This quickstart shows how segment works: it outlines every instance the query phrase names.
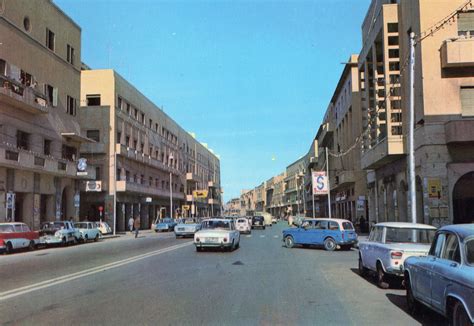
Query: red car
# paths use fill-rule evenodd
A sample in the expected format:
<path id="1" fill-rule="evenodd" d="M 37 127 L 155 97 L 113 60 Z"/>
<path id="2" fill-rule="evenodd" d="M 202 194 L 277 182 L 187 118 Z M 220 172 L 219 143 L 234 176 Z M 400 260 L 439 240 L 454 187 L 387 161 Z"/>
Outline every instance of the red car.
<path id="1" fill-rule="evenodd" d="M 13 250 L 23 248 L 27 248 L 30 250 L 34 250 L 39 243 L 39 232 L 35 231 L 31 231 L 29 227 L 24 223 L 16 222 L 11 223 L 0 223 L 0 253 L 4 252 L 8 254 L 12 252 Z"/>

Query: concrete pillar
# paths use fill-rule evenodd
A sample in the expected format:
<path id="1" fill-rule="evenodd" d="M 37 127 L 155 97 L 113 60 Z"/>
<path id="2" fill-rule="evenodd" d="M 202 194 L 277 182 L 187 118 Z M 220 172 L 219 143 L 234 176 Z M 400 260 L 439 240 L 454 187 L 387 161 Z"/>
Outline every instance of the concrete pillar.
<path id="1" fill-rule="evenodd" d="M 117 201 L 117 211 L 116 215 L 117 223 L 117 231 L 123 231 L 125 230 L 126 220 L 124 215 L 125 213 L 125 208 L 123 203 L 118 203 Z"/>
<path id="2" fill-rule="evenodd" d="M 141 204 L 140 215 L 140 223 L 141 229 L 144 229 L 149 227 L 148 222 L 149 224 L 149 204 Z"/>

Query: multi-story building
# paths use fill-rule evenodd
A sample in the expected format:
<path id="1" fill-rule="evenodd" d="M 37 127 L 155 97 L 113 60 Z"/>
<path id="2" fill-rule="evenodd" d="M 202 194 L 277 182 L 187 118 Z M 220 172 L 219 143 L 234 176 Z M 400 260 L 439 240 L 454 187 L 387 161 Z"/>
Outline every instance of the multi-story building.
<path id="1" fill-rule="evenodd" d="M 253 190 L 242 190 L 240 198 L 241 202 L 241 216 L 253 216 L 256 210 L 256 204 L 257 198 L 255 189 L 251 189 Z"/>
<path id="2" fill-rule="evenodd" d="M 149 227 L 155 218 L 167 216 L 215 216 L 220 210 L 220 163 L 218 157 L 207 149 L 207 145 L 199 143 L 193 136 L 184 130 L 164 112 L 113 70 L 83 70 L 81 74 L 81 96 L 80 121 L 86 135 L 97 142 L 90 144 L 84 144 L 80 152 L 95 166 L 97 178 L 101 185 L 82 193 L 81 216 L 91 219 L 103 218 L 113 225 L 114 209 L 116 214 L 117 230 L 125 230 L 127 221 L 130 216 L 140 217 L 141 227 Z"/>
<path id="3" fill-rule="evenodd" d="M 273 177 L 266 182 L 266 211 L 270 213 L 273 216 L 278 217 L 282 217 L 284 214 L 283 209 L 285 208 L 284 201 L 284 192 L 285 184 L 284 180 L 286 176 L 286 172 Z"/>
<path id="4" fill-rule="evenodd" d="M 63 12 L 51 0 L 5 0 L 0 2 L 0 204 L 0 218 L 0 222 L 13 220 L 25 222 L 36 230 L 43 221 L 78 218 L 80 179 L 77 168 L 80 144 L 89 141 L 82 133 L 77 116 L 77 105 L 80 94 L 81 41 L 81 28 Z M 86 178 L 95 178 L 94 171 L 89 168 L 79 174 L 87 174 Z M 80 171 L 86 167 L 81 160 Z"/>
<path id="5" fill-rule="evenodd" d="M 240 197 L 238 198 L 234 198 L 230 200 L 225 204 L 224 211 L 224 215 L 227 216 L 241 216 L 241 204 Z"/>
<path id="6" fill-rule="evenodd" d="M 255 206 L 255 211 L 258 212 L 264 212 L 266 208 L 267 202 L 266 185 L 265 181 L 255 188 L 256 199 Z"/>
<path id="7" fill-rule="evenodd" d="M 305 165 L 306 156 L 303 156 L 291 164 L 286 168 L 285 187 L 285 192 L 284 201 L 287 208 L 287 214 L 291 215 L 304 214 L 304 206 L 303 202 L 305 201 L 305 197 L 302 185 L 304 185 Z"/>

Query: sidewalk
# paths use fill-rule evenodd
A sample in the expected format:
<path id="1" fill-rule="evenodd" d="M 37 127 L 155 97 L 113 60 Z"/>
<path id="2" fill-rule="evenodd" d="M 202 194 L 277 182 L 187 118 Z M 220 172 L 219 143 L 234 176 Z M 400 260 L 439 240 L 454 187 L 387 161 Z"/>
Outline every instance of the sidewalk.
<path id="1" fill-rule="evenodd" d="M 110 239 L 124 237 L 133 237 L 135 236 L 135 232 L 126 232 L 120 231 L 122 232 L 117 232 L 114 236 L 113 233 L 107 234 L 102 236 L 101 239 L 105 240 Z M 149 229 L 139 230 L 139 234 L 150 234 L 154 232 L 153 230 Z"/>

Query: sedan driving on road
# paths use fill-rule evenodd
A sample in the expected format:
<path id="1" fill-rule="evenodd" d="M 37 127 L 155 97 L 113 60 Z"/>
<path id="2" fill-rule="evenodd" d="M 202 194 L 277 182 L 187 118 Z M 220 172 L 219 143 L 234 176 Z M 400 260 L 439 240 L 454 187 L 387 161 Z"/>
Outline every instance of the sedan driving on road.
<path id="1" fill-rule="evenodd" d="M 174 227 L 174 231 L 176 238 L 181 237 L 190 237 L 194 236 L 195 233 L 200 230 L 202 224 L 194 222 L 191 218 L 186 220 L 179 223 Z"/>
<path id="2" fill-rule="evenodd" d="M 201 230 L 195 233 L 194 238 L 194 242 L 197 251 L 201 251 L 206 248 L 218 248 L 231 251 L 240 247 L 240 233 L 235 227 L 234 220 L 220 219 L 207 219 L 201 222 Z"/>

